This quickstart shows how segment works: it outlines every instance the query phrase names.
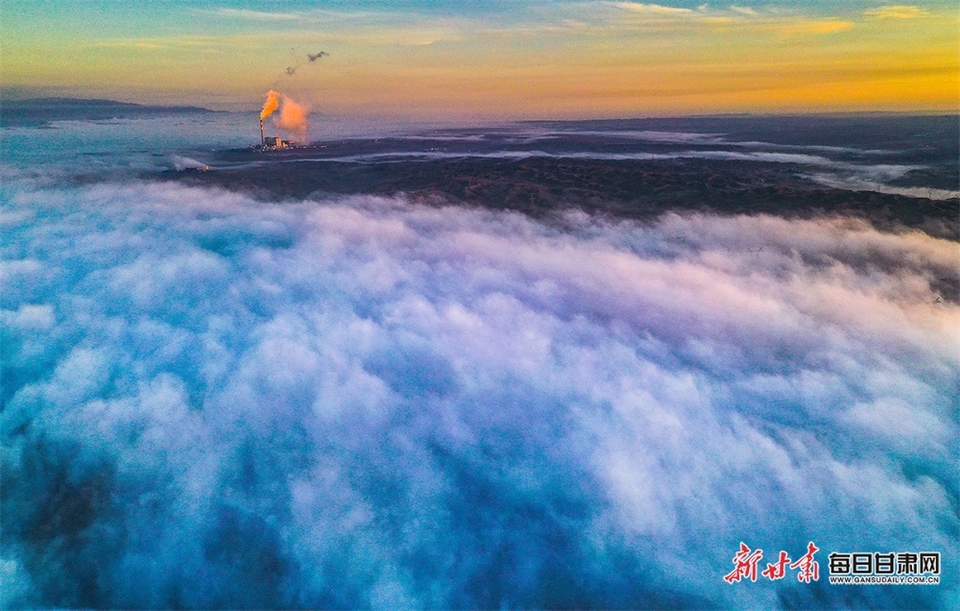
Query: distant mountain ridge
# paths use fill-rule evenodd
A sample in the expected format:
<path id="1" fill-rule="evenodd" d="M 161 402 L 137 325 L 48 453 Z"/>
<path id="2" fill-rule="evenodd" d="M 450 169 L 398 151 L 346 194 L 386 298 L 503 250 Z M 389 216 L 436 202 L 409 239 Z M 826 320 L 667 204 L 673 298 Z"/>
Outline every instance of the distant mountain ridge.
<path id="1" fill-rule="evenodd" d="M 200 107 L 144 105 L 103 99 L 86 99 L 63 97 L 51 97 L 16 100 L 0 100 L 0 127 L 36 127 L 52 121 L 73 120 L 100 120 L 142 118 L 183 114 L 208 113 L 219 112 Z"/>

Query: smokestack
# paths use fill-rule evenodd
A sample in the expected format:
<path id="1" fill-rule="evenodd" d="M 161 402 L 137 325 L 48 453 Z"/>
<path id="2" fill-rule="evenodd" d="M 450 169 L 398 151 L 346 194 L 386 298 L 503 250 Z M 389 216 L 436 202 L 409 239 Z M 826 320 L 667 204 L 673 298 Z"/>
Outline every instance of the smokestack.
<path id="1" fill-rule="evenodd" d="M 279 109 L 279 118 L 275 120 L 275 125 L 280 129 L 297 134 L 301 142 L 305 142 L 307 137 L 309 107 L 298 104 L 287 96 L 272 90 L 267 92 L 263 108 L 260 114 L 261 126 L 261 134 L 264 120 L 272 115 Z"/>
<path id="2" fill-rule="evenodd" d="M 261 147 L 265 146 L 264 125 L 264 120 L 262 116 L 259 121 L 260 127 L 261 143 Z"/>

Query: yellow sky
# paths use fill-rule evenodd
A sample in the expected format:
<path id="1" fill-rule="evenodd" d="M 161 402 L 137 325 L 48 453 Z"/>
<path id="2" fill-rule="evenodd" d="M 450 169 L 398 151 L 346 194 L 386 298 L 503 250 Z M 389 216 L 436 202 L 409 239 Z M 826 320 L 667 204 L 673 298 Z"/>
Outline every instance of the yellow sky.
<path id="1" fill-rule="evenodd" d="M 227 9 L 180 12 L 152 30 L 139 13 L 121 16 L 115 29 L 103 15 L 93 26 L 55 34 L 69 23 L 69 14 L 45 27 L 17 27 L 17 20 L 44 19 L 40 14 L 5 15 L 2 79 L 5 90 L 169 103 L 190 103 L 233 109 L 256 105 L 264 90 L 277 87 L 329 114 L 503 118 L 619 116 L 721 112 L 795 112 L 876 110 L 957 111 L 960 92 L 957 13 L 943 6 L 865 5 L 854 11 L 806 11 L 796 8 L 688 8 L 626 2 L 575 2 L 526 9 L 525 14 L 499 20 L 483 14 L 464 15 L 310 12 L 273 13 Z M 322 49 L 330 54 L 318 62 L 305 62 L 305 54 Z M 293 77 L 284 72 L 291 64 L 297 68 Z"/>

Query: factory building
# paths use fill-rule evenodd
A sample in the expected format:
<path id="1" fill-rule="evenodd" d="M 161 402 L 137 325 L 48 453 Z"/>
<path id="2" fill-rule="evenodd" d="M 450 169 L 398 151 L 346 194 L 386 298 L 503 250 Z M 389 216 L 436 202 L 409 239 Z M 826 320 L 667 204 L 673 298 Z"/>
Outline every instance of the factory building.
<path id="1" fill-rule="evenodd" d="M 290 146 L 294 143 L 291 141 L 283 140 L 279 137 L 268 136 L 263 139 L 261 146 L 263 148 L 285 148 Z"/>
<path id="2" fill-rule="evenodd" d="M 297 143 L 289 140 L 284 140 L 277 136 L 265 136 L 264 131 L 264 121 L 261 117 L 260 122 L 260 128 L 261 142 L 259 147 L 261 150 L 268 149 L 274 149 L 287 148 Z"/>

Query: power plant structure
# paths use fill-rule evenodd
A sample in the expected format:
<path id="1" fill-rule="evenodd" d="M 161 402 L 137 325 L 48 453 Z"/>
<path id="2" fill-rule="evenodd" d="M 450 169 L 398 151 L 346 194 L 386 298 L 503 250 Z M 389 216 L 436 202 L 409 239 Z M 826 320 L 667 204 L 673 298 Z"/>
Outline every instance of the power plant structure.
<path id="1" fill-rule="evenodd" d="M 261 150 L 269 150 L 287 148 L 297 143 L 296 142 L 282 139 L 278 136 L 265 136 L 264 129 L 264 119 L 260 117 L 259 122 L 261 140 L 259 148 Z"/>

